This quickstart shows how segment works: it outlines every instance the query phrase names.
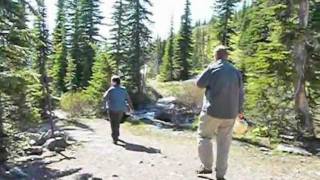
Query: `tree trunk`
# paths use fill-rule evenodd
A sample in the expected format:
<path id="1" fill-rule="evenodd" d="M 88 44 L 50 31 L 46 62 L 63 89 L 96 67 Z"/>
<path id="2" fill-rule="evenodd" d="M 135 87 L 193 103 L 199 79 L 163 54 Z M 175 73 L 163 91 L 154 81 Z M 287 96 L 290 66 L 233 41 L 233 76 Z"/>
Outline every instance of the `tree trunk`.
<path id="1" fill-rule="evenodd" d="M 2 103 L 1 92 L 0 94 L 0 138 L 3 137 L 4 133 L 3 120 L 3 110 Z M 0 145 L 1 147 L 1 143 Z"/>
<path id="2" fill-rule="evenodd" d="M 306 47 L 307 38 L 306 29 L 308 25 L 309 11 L 309 4 L 308 0 L 301 0 L 299 3 L 299 32 L 295 46 L 294 53 L 295 51 L 295 66 L 297 74 L 297 77 L 295 93 L 295 101 L 297 116 L 300 121 L 299 123 L 302 130 L 306 132 L 310 135 L 314 136 L 314 130 L 313 121 L 310 112 L 309 105 L 306 93 L 305 80 L 306 67 L 308 60 L 308 53 Z"/>
<path id="3" fill-rule="evenodd" d="M 0 94 L 0 163 L 6 161 L 7 159 L 7 152 L 5 142 L 4 140 L 5 136 L 3 124 L 3 110 L 1 98 L 1 92 Z"/>

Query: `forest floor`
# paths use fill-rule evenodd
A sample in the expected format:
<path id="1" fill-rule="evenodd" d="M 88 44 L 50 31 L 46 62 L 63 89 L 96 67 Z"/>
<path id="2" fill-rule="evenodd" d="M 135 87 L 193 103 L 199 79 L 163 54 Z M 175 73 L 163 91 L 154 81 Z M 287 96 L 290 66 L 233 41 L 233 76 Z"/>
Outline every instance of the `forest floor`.
<path id="1" fill-rule="evenodd" d="M 40 157 L 36 158 L 32 161 L 28 161 L 22 166 L 24 171 L 29 175 L 30 179 L 38 180 L 45 179 L 79 179 L 83 180 L 87 179 L 126 180 L 184 180 L 215 179 L 211 176 L 197 177 L 194 170 L 199 167 L 199 161 L 197 157 L 197 146 L 195 133 L 187 131 L 175 131 L 168 129 L 160 129 L 154 126 L 148 125 L 132 125 L 128 123 L 123 124 L 121 128 L 121 139 L 126 142 L 121 145 L 114 145 L 111 140 L 109 122 L 101 119 L 82 119 L 72 123 L 59 122 L 57 125 L 78 142 L 69 148 L 61 154 L 47 152 Z M 229 168 L 226 178 L 229 180 L 297 180 L 315 180 L 319 179 L 320 175 L 319 169 L 320 165 L 320 159 L 316 157 L 297 156 L 279 153 L 263 153 L 253 146 L 239 142 L 234 141 L 230 155 Z"/>

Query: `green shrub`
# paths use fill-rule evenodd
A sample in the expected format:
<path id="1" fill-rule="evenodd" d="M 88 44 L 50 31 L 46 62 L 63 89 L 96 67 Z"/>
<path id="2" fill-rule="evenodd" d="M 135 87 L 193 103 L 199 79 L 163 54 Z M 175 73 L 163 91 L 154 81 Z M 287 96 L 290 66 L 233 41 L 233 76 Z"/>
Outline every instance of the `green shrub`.
<path id="1" fill-rule="evenodd" d="M 92 104 L 88 95 L 83 92 L 79 91 L 81 92 L 72 92 L 64 94 L 61 98 L 60 105 L 62 109 L 63 110 L 69 113 L 72 117 L 85 116 L 89 116 L 87 115 L 91 114 L 93 105 Z"/>
<path id="2" fill-rule="evenodd" d="M 198 129 L 200 120 L 200 116 L 197 116 L 195 120 L 193 122 L 191 128 L 191 130 L 196 131 Z"/>

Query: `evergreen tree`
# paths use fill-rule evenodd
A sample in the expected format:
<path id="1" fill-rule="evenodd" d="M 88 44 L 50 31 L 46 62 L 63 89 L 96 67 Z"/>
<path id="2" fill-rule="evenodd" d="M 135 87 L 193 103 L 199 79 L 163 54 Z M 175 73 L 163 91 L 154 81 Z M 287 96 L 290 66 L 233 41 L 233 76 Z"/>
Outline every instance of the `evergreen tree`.
<path id="1" fill-rule="evenodd" d="M 82 30 L 80 34 L 81 48 L 82 54 L 81 59 L 82 71 L 82 75 L 81 73 L 82 78 L 81 87 L 86 87 L 89 85 L 89 81 L 92 75 L 92 68 L 94 61 L 95 54 L 94 50 L 93 45 L 98 42 L 99 32 L 98 26 L 102 23 L 101 22 L 102 16 L 100 15 L 101 13 L 99 6 L 100 6 L 100 0 L 80 0 L 80 15 L 79 26 L 81 30 Z"/>
<path id="2" fill-rule="evenodd" d="M 171 22 L 170 34 L 166 44 L 165 51 L 162 64 L 161 63 L 160 70 L 160 80 L 165 81 L 170 81 L 174 80 L 174 59 L 173 61 L 174 53 L 174 35 L 173 22 Z"/>
<path id="3" fill-rule="evenodd" d="M 207 55 L 205 51 L 206 50 L 205 47 L 208 42 L 207 35 L 208 35 L 206 26 L 204 25 L 203 25 L 195 28 L 193 34 L 194 44 L 192 56 L 192 69 L 198 71 L 202 71 L 203 66 L 210 60 L 207 59 Z"/>
<path id="4" fill-rule="evenodd" d="M 73 73 L 74 73 L 74 79 L 73 81 L 77 88 L 80 88 L 82 84 L 82 71 L 83 73 L 82 50 L 83 44 L 81 41 L 81 34 L 83 30 L 80 26 L 80 12 L 81 14 L 80 7 L 80 1 L 78 0 L 71 0 L 68 4 L 69 11 L 68 15 L 70 16 L 69 22 L 70 20 L 70 30 L 69 34 L 71 43 L 70 44 L 70 57 L 68 60 L 68 66 L 71 66 L 70 65 L 71 58 L 75 66 L 75 71 L 71 73 L 69 70 L 69 74 L 69 75 Z M 70 76 L 69 78 L 66 79 L 70 79 Z M 69 87 L 70 89 L 70 84 Z"/>
<path id="5" fill-rule="evenodd" d="M 318 70 L 320 69 L 320 14 L 320 2 L 315 2 L 315 1 L 310 3 L 310 26 L 309 33 L 312 34 L 310 43 L 311 47 L 309 50 L 310 52 L 309 61 L 308 61 L 306 77 L 308 83 L 307 84 L 308 99 L 309 101 L 313 120 L 315 125 L 320 123 L 320 119 L 315 117 L 320 117 L 320 93 L 318 89 L 320 89 L 320 74 Z"/>
<path id="6" fill-rule="evenodd" d="M 152 52 L 153 56 L 152 56 L 155 62 L 154 61 L 155 65 L 155 73 L 158 74 L 160 70 L 160 64 L 162 64 L 162 60 L 164 56 L 165 48 L 166 44 L 166 40 L 163 40 L 158 36 L 153 44 L 152 49 L 153 47 Z"/>
<path id="7" fill-rule="evenodd" d="M 179 33 L 177 37 L 174 56 L 175 70 L 176 79 L 181 80 L 187 80 L 190 76 L 190 59 L 192 55 L 192 33 L 191 18 L 190 1 L 186 0 L 185 6 L 184 13 L 181 18 L 181 25 Z"/>
<path id="8" fill-rule="evenodd" d="M 64 81 L 64 77 L 66 76 L 67 63 L 67 29 L 66 31 L 67 21 L 66 12 L 67 10 L 66 5 L 67 5 L 65 0 L 58 0 L 57 8 L 58 8 L 57 12 L 56 25 L 53 35 L 53 50 L 52 55 L 53 65 L 51 74 L 52 74 L 54 88 L 58 94 L 62 93 L 66 91 L 66 89 Z"/>
<path id="9" fill-rule="evenodd" d="M 44 5 L 44 1 L 43 0 L 39 0 L 38 2 L 37 0 L 38 6 L 38 15 L 35 24 L 36 45 L 35 50 L 36 48 L 36 55 L 35 59 L 34 66 L 37 72 L 40 76 L 40 82 L 42 86 L 42 99 L 40 105 L 40 106 L 42 110 L 42 117 L 47 118 L 51 118 L 51 100 L 49 86 L 47 71 L 48 58 L 49 50 L 49 39 L 48 41 L 49 35 L 48 30 L 46 25 L 45 18 L 47 17 L 46 13 L 46 9 Z"/>
<path id="10" fill-rule="evenodd" d="M 262 0 L 256 2 L 253 6 L 247 9 L 247 13 L 243 20 L 244 26 L 240 26 L 239 41 L 236 47 L 232 46 L 236 51 L 237 55 L 242 58 L 239 64 L 244 74 L 247 82 L 246 95 L 246 101 L 247 115 L 256 119 L 259 125 L 268 127 L 268 136 L 277 136 L 286 131 L 297 132 L 296 124 L 293 102 L 289 95 L 293 94 L 292 79 L 292 66 L 288 65 L 293 62 L 289 47 L 284 43 L 282 38 L 286 35 L 286 30 L 289 26 L 282 18 L 279 14 L 284 14 L 287 6 L 283 3 L 272 3 Z"/>
<path id="11" fill-rule="evenodd" d="M 32 51 L 31 46 L 34 39 L 31 31 L 27 25 L 26 3 L 21 1 L 5 0 L 0 2 L 0 110 L 0 162 L 6 160 L 7 148 L 7 141 L 3 141 L 5 136 L 12 131 L 6 131 L 4 123 L 10 124 L 11 128 L 17 127 L 17 124 L 22 121 L 34 120 L 39 118 L 39 110 L 37 104 L 39 100 L 35 93 L 39 95 L 39 85 L 37 82 L 37 75 L 33 72 L 29 66 L 31 64 L 30 60 Z"/>
<path id="12" fill-rule="evenodd" d="M 102 17 L 101 12 L 99 8 L 100 2 L 99 0 L 73 0 L 69 3 L 69 7 L 70 11 L 69 14 L 71 18 L 70 19 L 71 24 L 70 25 L 71 49 L 70 48 L 71 58 L 75 60 L 76 69 L 75 72 L 75 80 L 77 88 L 84 88 L 88 86 L 90 78 L 92 74 L 92 68 L 94 61 L 95 51 L 94 53 L 93 45 L 98 42 L 99 35 L 99 31 L 98 27 L 101 22 Z"/>
<path id="13" fill-rule="evenodd" d="M 113 7 L 114 11 L 112 16 L 113 24 L 112 23 L 113 28 L 111 30 L 112 35 L 111 40 L 111 44 L 112 58 L 115 60 L 116 64 L 116 71 L 119 75 L 119 73 L 123 74 L 125 70 L 122 64 L 126 62 L 127 57 L 126 57 L 128 49 L 128 36 L 127 38 L 128 30 L 126 24 L 127 10 L 128 6 L 124 0 L 116 0 Z"/>
<path id="14" fill-rule="evenodd" d="M 216 2 L 216 6 L 215 6 L 219 16 L 219 22 L 220 22 L 218 26 L 219 30 L 219 38 L 222 44 L 228 46 L 230 45 L 230 37 L 234 32 L 231 21 L 234 13 L 234 9 L 237 2 L 239 2 L 239 0 L 217 0 Z"/>
<path id="15" fill-rule="evenodd" d="M 110 80 L 112 76 L 115 71 L 115 62 L 110 56 L 107 52 L 107 48 L 101 48 L 98 50 L 96 50 L 97 54 L 93 68 L 93 74 L 89 84 L 90 84 L 86 91 L 89 96 L 95 104 L 97 104 L 101 105 L 102 99 L 103 98 L 101 98 L 106 90 L 110 85 Z M 99 48 L 94 48 L 97 49 Z"/>
<path id="16" fill-rule="evenodd" d="M 149 55 L 149 46 L 151 42 L 151 32 L 148 26 L 151 22 L 150 17 L 152 13 L 147 8 L 153 4 L 148 0 L 127 0 L 129 4 L 128 5 L 128 27 L 129 43 L 128 60 L 126 63 L 128 70 L 127 74 L 125 77 L 125 81 L 128 88 L 133 93 L 137 95 L 138 102 L 142 100 L 143 88 L 144 83 L 140 71 L 141 67 L 143 66 Z"/>
<path id="17" fill-rule="evenodd" d="M 77 83 L 76 70 L 76 66 L 75 59 L 72 58 L 71 54 L 68 53 L 67 58 L 67 64 L 66 75 L 64 79 L 64 82 L 67 90 L 70 91 L 75 91 L 77 88 Z"/>

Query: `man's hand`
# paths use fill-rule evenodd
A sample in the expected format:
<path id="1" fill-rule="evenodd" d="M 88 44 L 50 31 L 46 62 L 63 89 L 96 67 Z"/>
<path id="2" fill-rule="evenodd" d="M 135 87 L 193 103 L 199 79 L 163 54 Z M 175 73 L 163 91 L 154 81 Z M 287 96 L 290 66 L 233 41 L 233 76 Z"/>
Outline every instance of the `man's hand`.
<path id="1" fill-rule="evenodd" d="M 238 114 L 239 119 L 244 119 L 244 115 L 242 111 L 241 113 Z"/>

